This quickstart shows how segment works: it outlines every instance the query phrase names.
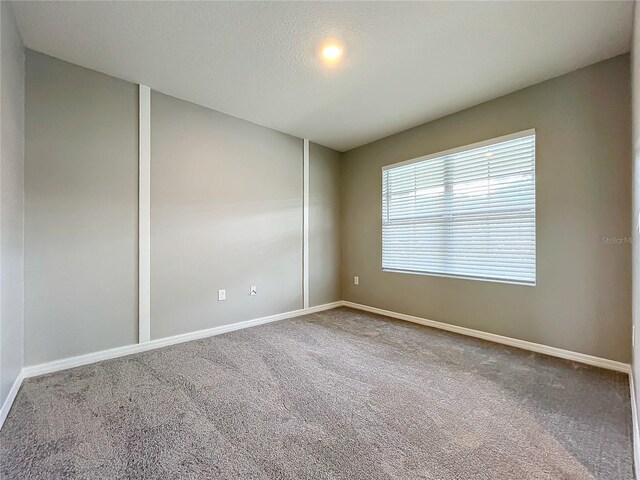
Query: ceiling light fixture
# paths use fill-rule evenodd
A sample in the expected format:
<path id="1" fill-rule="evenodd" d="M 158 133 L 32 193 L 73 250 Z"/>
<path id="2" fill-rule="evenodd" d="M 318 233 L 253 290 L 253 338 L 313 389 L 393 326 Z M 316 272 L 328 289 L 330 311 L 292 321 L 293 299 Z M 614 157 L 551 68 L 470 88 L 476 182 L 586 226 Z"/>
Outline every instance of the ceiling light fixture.
<path id="1" fill-rule="evenodd" d="M 333 43 L 324 46 L 321 51 L 323 58 L 327 61 L 332 63 L 338 61 L 342 55 L 343 51 L 339 45 Z"/>

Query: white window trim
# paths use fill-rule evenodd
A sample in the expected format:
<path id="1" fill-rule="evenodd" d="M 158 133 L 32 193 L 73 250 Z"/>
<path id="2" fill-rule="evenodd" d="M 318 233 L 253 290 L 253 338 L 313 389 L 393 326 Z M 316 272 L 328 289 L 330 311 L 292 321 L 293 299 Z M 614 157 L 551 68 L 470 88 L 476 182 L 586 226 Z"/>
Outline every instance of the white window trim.
<path id="1" fill-rule="evenodd" d="M 535 128 L 526 130 L 506 135 L 475 143 L 470 144 L 431 154 L 388 165 L 382 167 L 382 171 L 427 160 L 452 154 L 467 150 L 478 148 L 502 142 L 516 139 L 535 134 L 536 132 Z"/>

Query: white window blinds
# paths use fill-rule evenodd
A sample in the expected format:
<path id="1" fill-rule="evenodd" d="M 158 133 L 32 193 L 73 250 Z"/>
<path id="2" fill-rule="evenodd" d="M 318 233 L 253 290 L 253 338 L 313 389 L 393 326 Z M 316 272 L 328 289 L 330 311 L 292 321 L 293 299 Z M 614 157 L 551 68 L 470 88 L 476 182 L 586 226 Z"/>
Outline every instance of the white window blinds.
<path id="1" fill-rule="evenodd" d="M 382 264 L 383 270 L 449 276 L 534 285 L 536 280 L 535 217 L 535 130 L 529 130 L 461 148 L 384 167 L 382 174 Z"/>

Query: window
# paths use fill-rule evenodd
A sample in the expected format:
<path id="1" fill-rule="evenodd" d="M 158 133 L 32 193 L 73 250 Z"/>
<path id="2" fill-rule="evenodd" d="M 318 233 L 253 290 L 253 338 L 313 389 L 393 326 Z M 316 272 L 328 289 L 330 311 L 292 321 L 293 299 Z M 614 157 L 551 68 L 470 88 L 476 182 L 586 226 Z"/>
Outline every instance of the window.
<path id="1" fill-rule="evenodd" d="M 535 130 L 529 130 L 480 143 L 383 167 L 382 176 L 382 268 L 386 271 L 417 273 L 535 285 L 536 275 L 535 224 Z"/>

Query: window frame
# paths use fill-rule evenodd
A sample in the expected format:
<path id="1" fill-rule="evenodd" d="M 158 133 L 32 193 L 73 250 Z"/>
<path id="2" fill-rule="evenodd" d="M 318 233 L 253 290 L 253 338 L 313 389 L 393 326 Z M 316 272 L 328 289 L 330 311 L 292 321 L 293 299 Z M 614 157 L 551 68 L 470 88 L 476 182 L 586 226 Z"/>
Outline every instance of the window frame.
<path id="1" fill-rule="evenodd" d="M 537 218 L 538 202 L 537 187 L 537 133 L 535 127 L 509 134 L 422 156 L 382 166 L 381 173 L 380 194 L 381 192 L 380 213 L 381 226 L 380 233 L 380 266 L 383 273 L 394 273 L 469 280 L 515 285 L 533 287 L 537 286 L 537 229 L 538 225 Z M 448 273 L 387 268 L 383 267 L 384 241 L 384 212 L 383 208 L 384 200 L 382 193 L 384 189 L 384 171 L 395 168 L 467 151 L 525 137 L 534 136 L 533 172 L 534 212 L 533 248 L 534 256 L 534 275 L 533 282 L 526 282 L 517 280 Z M 446 190 L 447 184 L 443 182 L 443 186 Z"/>

